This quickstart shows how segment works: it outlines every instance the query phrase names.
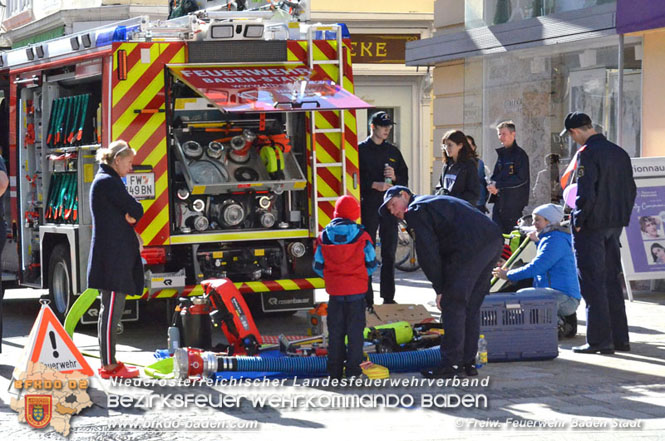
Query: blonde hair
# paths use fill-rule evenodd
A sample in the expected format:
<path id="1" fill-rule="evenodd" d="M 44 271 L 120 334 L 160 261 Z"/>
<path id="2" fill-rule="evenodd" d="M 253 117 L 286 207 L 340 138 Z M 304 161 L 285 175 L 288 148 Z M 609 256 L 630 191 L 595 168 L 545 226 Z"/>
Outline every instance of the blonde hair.
<path id="1" fill-rule="evenodd" d="M 96 156 L 96 160 L 100 163 L 108 165 L 112 165 L 112 164 L 116 157 L 123 157 L 129 155 L 136 155 L 136 151 L 129 146 L 128 143 L 122 140 L 116 140 L 110 144 L 108 148 L 102 148 L 98 149 Z"/>
<path id="2" fill-rule="evenodd" d="M 501 128 L 505 128 L 514 133 L 516 131 L 516 127 L 515 123 L 511 120 L 507 120 L 509 121 L 504 121 L 498 124 L 496 128 L 498 132 Z"/>

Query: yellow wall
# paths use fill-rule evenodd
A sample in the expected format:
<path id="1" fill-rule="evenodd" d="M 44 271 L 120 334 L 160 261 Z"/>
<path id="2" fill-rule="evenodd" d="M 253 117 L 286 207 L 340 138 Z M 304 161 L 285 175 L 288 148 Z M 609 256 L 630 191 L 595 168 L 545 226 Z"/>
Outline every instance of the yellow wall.
<path id="1" fill-rule="evenodd" d="M 439 32 L 446 33 L 464 31 L 464 2 L 459 0 L 436 0 L 434 3 L 434 28 Z"/>
<path id="2" fill-rule="evenodd" d="M 464 59 L 458 59 L 436 65 L 433 71 L 433 131 L 431 167 L 432 173 L 432 186 L 438 180 L 442 166 L 441 160 L 442 156 L 440 145 L 441 138 L 446 131 L 453 129 L 462 129 L 464 121 L 464 104 L 465 68 Z M 434 23 L 437 33 L 457 32 L 464 29 L 464 2 L 457 0 L 436 0 L 434 7 L 435 18 Z"/>
<path id="3" fill-rule="evenodd" d="M 346 13 L 407 13 L 411 12 L 424 13 L 433 13 L 433 0 L 411 0 L 407 1 L 401 0 L 366 0 L 362 1 L 354 0 L 311 0 L 311 12 L 342 11 Z"/>
<path id="4" fill-rule="evenodd" d="M 643 41 L 644 52 L 642 64 L 642 101 L 642 132 L 643 136 L 641 157 L 655 156 L 665 156 L 665 88 L 663 84 L 663 72 L 665 72 L 665 30 L 659 30 L 645 33 Z"/>
<path id="5" fill-rule="evenodd" d="M 436 65 L 433 71 L 433 126 L 432 155 L 430 165 L 432 174 L 430 183 L 433 188 L 440 175 L 442 167 L 442 152 L 440 147 L 443 134 L 452 129 L 462 129 L 464 121 L 464 60 L 456 60 Z"/>

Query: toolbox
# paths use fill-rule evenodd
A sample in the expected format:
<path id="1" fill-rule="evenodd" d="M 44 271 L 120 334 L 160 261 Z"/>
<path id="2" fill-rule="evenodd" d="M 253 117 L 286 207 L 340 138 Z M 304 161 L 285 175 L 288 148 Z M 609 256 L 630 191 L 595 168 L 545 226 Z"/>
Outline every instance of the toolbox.
<path id="1" fill-rule="evenodd" d="M 488 294 L 484 299 L 480 313 L 480 333 L 484 335 L 487 342 L 488 362 L 550 359 L 558 357 L 557 318 L 557 303 L 554 297 L 550 295 L 521 294 L 515 293 Z"/>

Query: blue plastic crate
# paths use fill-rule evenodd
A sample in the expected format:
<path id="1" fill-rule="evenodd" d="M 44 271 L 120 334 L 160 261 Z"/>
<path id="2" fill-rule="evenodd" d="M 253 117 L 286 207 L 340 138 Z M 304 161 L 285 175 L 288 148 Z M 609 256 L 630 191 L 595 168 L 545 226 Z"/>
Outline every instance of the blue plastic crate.
<path id="1" fill-rule="evenodd" d="M 514 293 L 488 294 L 481 307 L 480 318 L 480 329 L 487 342 L 489 362 L 504 361 L 535 360 L 551 359 L 558 356 L 558 344 L 557 333 L 558 329 L 557 306 L 555 298 L 549 295 L 527 295 Z"/>

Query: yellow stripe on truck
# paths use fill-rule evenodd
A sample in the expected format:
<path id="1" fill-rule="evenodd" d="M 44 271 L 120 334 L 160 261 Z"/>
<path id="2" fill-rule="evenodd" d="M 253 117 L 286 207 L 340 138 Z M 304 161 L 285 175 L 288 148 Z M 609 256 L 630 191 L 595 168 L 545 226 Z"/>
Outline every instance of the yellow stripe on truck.
<path id="1" fill-rule="evenodd" d="M 287 279 L 283 279 L 277 281 L 278 284 L 283 287 L 285 291 L 292 290 L 299 290 L 300 288 L 294 281 Z"/>
<path id="2" fill-rule="evenodd" d="M 262 283 L 264 282 L 256 281 L 249 281 L 251 282 L 247 282 L 234 284 L 237 288 L 240 288 L 240 286 L 245 285 L 249 287 L 253 292 L 268 292 L 270 291 L 267 286 Z"/>
<path id="3" fill-rule="evenodd" d="M 158 75 L 149 84 L 135 100 L 130 104 L 128 108 L 113 124 L 112 129 L 114 133 L 121 133 L 129 127 L 138 115 L 134 110 L 141 110 L 145 108 L 155 96 L 162 92 L 163 86 L 163 78 Z M 131 140 L 126 140 L 133 145 L 142 145 L 154 132 L 163 122 L 164 118 L 164 114 L 159 112 L 152 115 L 148 121 L 144 126 L 144 130 L 139 131 Z"/>
<path id="4" fill-rule="evenodd" d="M 145 243 L 150 243 L 164 226 L 168 223 L 169 210 L 167 205 L 160 211 L 142 233 L 141 236 Z"/>
<path id="5" fill-rule="evenodd" d="M 296 239 L 309 237 L 309 231 L 305 229 L 297 230 L 271 230 L 247 232 L 238 232 L 218 233 L 204 234 L 172 235 L 170 239 L 170 244 L 184 244 L 207 243 L 212 243 L 224 241 L 239 241 L 265 239 L 287 239 L 291 238 Z"/>
<path id="6" fill-rule="evenodd" d="M 276 284 L 284 291 L 290 291 L 313 288 L 320 289 L 325 287 L 325 283 L 322 278 L 316 277 L 315 278 L 297 279 L 306 281 L 312 286 L 304 288 L 298 285 L 297 281 L 290 279 L 271 280 L 270 284 Z M 176 289 L 164 289 L 157 291 L 152 294 L 152 298 L 170 298 L 182 296 L 199 296 L 205 294 L 201 285 L 197 285 L 193 287 L 189 286 L 185 287 L 183 292 Z M 251 281 L 249 282 L 235 282 L 233 285 L 244 293 L 251 292 L 259 293 L 264 292 L 270 292 L 271 290 L 266 283 L 259 281 Z M 148 290 L 145 288 L 142 296 L 127 296 L 128 299 L 148 298 Z"/>
<path id="7" fill-rule="evenodd" d="M 139 49 L 137 43 L 124 43 L 126 44 L 121 44 L 118 50 L 126 50 L 129 56 L 130 50 L 140 50 L 142 51 L 149 50 L 151 62 L 149 63 L 143 63 L 140 59 L 127 73 L 127 78 L 138 78 L 144 74 L 152 65 L 158 57 L 160 52 L 158 44 L 153 44 L 148 47 L 144 45 Z M 120 81 L 115 85 L 112 103 L 113 106 L 117 105 L 118 103 L 133 86 L 135 82 L 131 81 Z M 117 57 L 113 57 L 114 68 L 117 68 Z M 163 85 L 163 75 L 157 75 L 157 78 L 161 78 Z"/>

